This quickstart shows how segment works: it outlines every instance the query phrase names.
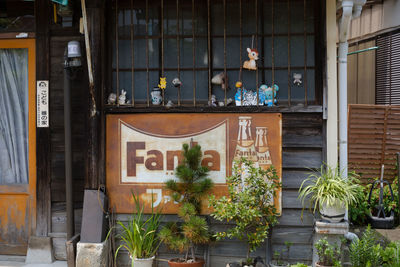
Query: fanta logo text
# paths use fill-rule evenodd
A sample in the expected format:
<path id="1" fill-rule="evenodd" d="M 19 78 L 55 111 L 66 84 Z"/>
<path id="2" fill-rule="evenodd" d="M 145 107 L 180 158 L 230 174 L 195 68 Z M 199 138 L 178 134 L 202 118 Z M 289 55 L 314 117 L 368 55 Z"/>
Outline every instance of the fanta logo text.
<path id="1" fill-rule="evenodd" d="M 176 158 L 178 163 L 181 163 L 183 159 L 181 150 L 176 150 L 160 151 L 155 149 L 146 151 L 146 142 L 126 142 L 127 148 L 127 158 L 126 156 L 127 164 L 127 175 L 130 176 L 136 177 L 137 173 L 137 166 L 144 164 L 145 168 L 150 171 L 173 171 L 175 168 L 175 160 Z M 204 150 L 203 155 L 202 166 L 206 166 L 211 171 L 220 171 L 221 167 L 221 163 L 220 156 L 219 152 L 215 150 Z M 142 156 L 138 155 L 140 150 L 144 150 L 146 156 Z M 143 152 L 139 154 L 143 154 Z"/>

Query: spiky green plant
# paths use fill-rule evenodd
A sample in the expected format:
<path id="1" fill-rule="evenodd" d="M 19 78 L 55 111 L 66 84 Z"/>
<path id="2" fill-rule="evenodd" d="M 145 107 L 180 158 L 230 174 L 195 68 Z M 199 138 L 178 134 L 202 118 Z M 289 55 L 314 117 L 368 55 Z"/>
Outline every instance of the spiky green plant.
<path id="1" fill-rule="evenodd" d="M 143 213 L 144 206 L 140 204 L 138 197 L 132 192 L 135 205 L 135 210 L 126 226 L 123 222 L 119 221 L 117 223 L 123 231 L 117 235 L 121 242 L 115 253 L 115 260 L 121 248 L 126 249 L 132 258 L 132 267 L 133 267 L 133 260 L 136 258 L 141 259 L 154 257 L 161 242 L 157 236 L 157 232 L 160 222 L 161 215 L 160 211 L 154 211 L 153 205 L 151 214 L 146 216 Z M 107 238 L 113 232 L 114 228 L 109 231 Z"/>
<path id="2" fill-rule="evenodd" d="M 332 168 L 327 165 L 322 165 L 319 171 L 316 171 L 308 176 L 302 183 L 299 190 L 299 197 L 304 208 L 306 200 L 309 196 L 310 206 L 310 210 L 313 206 L 313 214 L 321 205 L 334 206 L 338 201 L 344 204 L 346 208 L 357 201 L 358 184 L 354 182 L 354 174 L 349 173 L 348 177 L 344 178 L 341 172 L 336 168 Z"/>
<path id="3" fill-rule="evenodd" d="M 171 179 L 166 182 L 166 188 L 170 190 L 173 199 L 180 204 L 178 215 L 183 222 L 175 222 L 169 223 L 161 229 L 159 236 L 162 241 L 168 248 L 185 254 L 184 260 L 187 261 L 189 258 L 189 252 L 191 252 L 191 256 L 195 261 L 195 246 L 199 244 L 204 244 L 210 241 L 209 227 L 204 217 L 200 217 L 201 205 L 202 198 L 210 191 L 213 186 L 212 180 L 208 178 L 208 168 L 201 166 L 202 154 L 200 145 L 196 145 L 191 147 L 187 144 L 183 144 L 183 162 L 175 169 L 175 174 L 179 181 Z"/>
<path id="4" fill-rule="evenodd" d="M 381 266 L 382 260 L 382 247 L 375 242 L 377 241 L 372 230 L 370 226 L 368 226 L 361 238 L 356 240 L 351 243 L 349 247 L 350 257 L 350 261 L 353 267 L 363 267 L 367 266 L 372 267 L 377 267 Z"/>

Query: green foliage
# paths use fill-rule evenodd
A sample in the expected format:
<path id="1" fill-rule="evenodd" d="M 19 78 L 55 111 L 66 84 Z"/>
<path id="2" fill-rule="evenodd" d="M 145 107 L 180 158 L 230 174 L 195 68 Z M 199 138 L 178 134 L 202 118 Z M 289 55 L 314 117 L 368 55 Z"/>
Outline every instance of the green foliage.
<path id="1" fill-rule="evenodd" d="M 333 245 L 329 244 L 329 243 L 326 237 L 321 239 L 315 244 L 315 247 L 317 251 L 318 258 L 318 262 L 320 265 L 327 266 L 341 267 L 341 262 L 339 261 L 340 257 L 340 249 L 338 245 L 338 244 Z"/>
<path id="2" fill-rule="evenodd" d="M 376 244 L 376 240 L 370 226 L 368 226 L 366 230 L 363 234 L 361 238 L 352 242 L 349 247 L 350 255 L 350 261 L 353 267 L 363 267 L 367 266 L 374 267 L 380 267 L 382 260 L 382 248 L 380 244 Z"/>
<path id="3" fill-rule="evenodd" d="M 133 213 L 127 225 L 120 221 L 116 223 L 122 228 L 122 232 L 116 236 L 121 239 L 122 244 L 116 249 L 115 258 L 116 258 L 120 249 L 122 248 L 126 249 L 132 258 L 149 258 L 154 256 L 160 244 L 159 240 L 156 233 L 160 223 L 160 218 L 161 216 L 159 211 L 154 211 L 152 206 L 152 213 L 146 217 L 143 213 L 143 207 L 140 203 L 138 198 L 133 192 L 132 194 L 135 205 L 135 213 Z M 108 232 L 107 239 L 114 229 L 114 227 Z M 132 265 L 133 267 L 133 260 Z"/>
<path id="4" fill-rule="evenodd" d="M 400 242 L 398 241 L 396 242 L 390 242 L 388 246 L 382 251 L 382 257 L 383 267 L 400 267 Z"/>
<path id="5" fill-rule="evenodd" d="M 370 191 L 372 185 L 370 184 L 366 186 L 360 186 L 358 190 L 356 195 L 357 201 L 349 206 L 349 212 L 350 218 L 353 224 L 358 225 L 365 225 L 367 222 L 367 218 L 368 214 L 376 214 L 374 207 L 379 204 L 379 198 L 380 190 L 379 188 L 375 188 L 372 193 L 371 200 L 371 205 L 368 204 L 368 199 Z M 393 190 L 394 199 L 392 202 L 390 191 L 388 185 L 384 186 L 384 191 L 383 202 L 385 213 L 389 216 L 392 210 L 395 212 L 395 217 L 399 212 L 399 208 L 397 204 L 398 196 L 398 188 L 397 177 L 391 185 Z"/>
<path id="6" fill-rule="evenodd" d="M 213 186 L 212 180 L 207 178 L 208 172 L 207 168 L 201 166 L 201 161 L 202 155 L 201 148 L 198 144 L 190 148 L 187 144 L 183 144 L 183 162 L 176 168 L 175 173 L 179 181 L 171 180 L 166 181 L 166 188 L 170 190 L 174 200 L 181 204 L 177 214 L 183 222 L 177 223 L 178 222 L 169 223 L 160 230 L 159 237 L 169 249 L 185 253 L 185 262 L 188 258 L 189 250 L 191 250 L 192 258 L 195 259 L 194 250 L 194 245 L 203 244 L 210 242 L 210 234 L 208 225 L 204 217 L 200 217 L 201 199 L 210 191 Z"/>
<path id="7" fill-rule="evenodd" d="M 310 267 L 307 265 L 302 263 L 298 263 L 294 265 L 291 265 L 291 267 Z"/>
<path id="8" fill-rule="evenodd" d="M 212 195 L 209 200 L 210 205 L 214 210 L 211 216 L 220 221 L 233 221 L 236 225 L 232 228 L 226 231 L 217 233 L 216 236 L 217 240 L 225 238 L 238 238 L 247 242 L 248 246 L 248 251 L 247 256 L 264 242 L 268 235 L 269 229 L 277 223 L 277 212 L 273 202 L 273 198 L 277 189 L 281 186 L 275 169 L 271 167 L 267 170 L 254 167 L 253 162 L 243 158 L 239 161 L 235 162 L 233 167 L 232 176 L 226 178 L 228 186 L 228 196 L 217 199 Z"/>
<path id="9" fill-rule="evenodd" d="M 344 178 L 338 169 L 326 165 L 322 165 L 319 171 L 314 173 L 310 174 L 308 178 L 304 180 L 299 189 L 299 197 L 302 202 L 304 208 L 305 204 L 305 200 L 310 196 L 310 208 L 313 207 L 313 214 L 320 205 L 325 204 L 329 206 L 333 205 L 338 201 L 344 204 L 346 208 L 357 201 L 356 195 L 357 196 L 359 185 L 354 182 L 354 174 L 349 174 L 347 178 Z"/>

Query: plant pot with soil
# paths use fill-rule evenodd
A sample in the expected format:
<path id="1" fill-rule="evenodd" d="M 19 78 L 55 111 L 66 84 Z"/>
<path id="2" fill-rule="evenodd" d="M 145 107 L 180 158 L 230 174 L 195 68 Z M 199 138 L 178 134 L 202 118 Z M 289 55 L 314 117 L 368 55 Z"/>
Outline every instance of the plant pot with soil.
<path id="1" fill-rule="evenodd" d="M 177 180 L 172 179 L 167 181 L 165 185 L 167 189 L 171 192 L 172 199 L 180 204 L 178 211 L 178 215 L 181 221 L 177 222 L 171 222 L 161 229 L 159 236 L 161 240 L 169 249 L 183 253 L 183 257 L 176 259 L 171 259 L 168 263 L 170 267 L 202 267 L 205 261 L 196 257 L 195 253 L 197 244 L 207 244 L 210 240 L 211 235 L 209 229 L 206 219 L 200 215 L 202 198 L 209 193 L 213 185 L 212 180 L 208 178 L 208 168 L 201 166 L 202 156 L 201 147 L 198 145 L 190 146 L 184 143 L 182 152 L 183 158 L 183 162 L 176 168 L 175 173 Z"/>
<path id="2" fill-rule="evenodd" d="M 312 212 L 315 213 L 318 208 L 322 219 L 328 222 L 334 223 L 341 222 L 344 218 L 346 210 L 348 206 L 357 202 L 357 197 L 359 184 L 355 182 L 355 175 L 351 173 L 348 174 L 348 177 L 344 177 L 342 173 L 336 168 L 332 168 L 327 165 L 323 165 L 320 169 L 314 173 L 310 174 L 308 178 L 303 181 L 299 190 L 299 197 L 302 203 L 304 209 L 306 202 L 309 202 L 310 209 L 313 208 Z"/>

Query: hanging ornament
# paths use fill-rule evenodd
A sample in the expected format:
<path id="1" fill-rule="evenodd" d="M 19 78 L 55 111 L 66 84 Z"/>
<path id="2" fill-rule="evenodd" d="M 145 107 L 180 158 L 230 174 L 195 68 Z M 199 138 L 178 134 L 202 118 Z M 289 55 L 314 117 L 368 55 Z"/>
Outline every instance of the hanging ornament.
<path id="1" fill-rule="evenodd" d="M 224 90 L 226 90 L 228 86 L 228 76 L 223 72 L 217 74 L 211 79 L 212 84 L 219 85 L 221 85 L 221 89 Z"/>
<path id="2" fill-rule="evenodd" d="M 258 60 L 258 56 L 259 54 L 257 50 L 256 49 L 252 49 L 248 48 L 247 49 L 249 60 L 245 61 L 243 65 L 243 68 L 250 70 L 257 70 L 256 60 Z"/>
<path id="3" fill-rule="evenodd" d="M 158 87 L 162 90 L 166 89 L 167 81 L 166 82 L 166 77 L 160 77 L 160 84 L 159 82 Z"/>

